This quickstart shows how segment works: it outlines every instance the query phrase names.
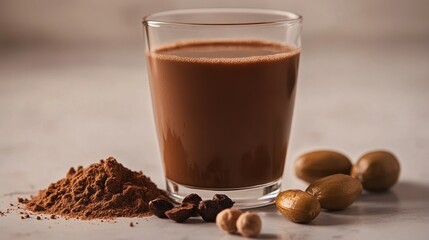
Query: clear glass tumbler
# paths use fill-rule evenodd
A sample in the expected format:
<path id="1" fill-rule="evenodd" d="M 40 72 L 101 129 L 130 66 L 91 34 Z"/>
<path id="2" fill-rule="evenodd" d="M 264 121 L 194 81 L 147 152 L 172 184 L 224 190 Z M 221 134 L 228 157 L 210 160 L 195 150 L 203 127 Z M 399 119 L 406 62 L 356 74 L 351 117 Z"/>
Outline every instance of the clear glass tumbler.
<path id="1" fill-rule="evenodd" d="M 236 207 L 248 208 L 266 205 L 272 203 L 280 190 L 288 143 L 295 96 L 301 43 L 300 39 L 301 33 L 302 17 L 298 14 L 274 10 L 248 9 L 236 9 L 195 9 L 161 12 L 145 17 L 143 22 L 146 36 L 146 57 L 157 135 L 165 172 L 167 191 L 174 200 L 179 202 L 189 193 L 196 193 L 205 198 L 210 198 L 215 194 L 226 194 L 236 202 Z"/>

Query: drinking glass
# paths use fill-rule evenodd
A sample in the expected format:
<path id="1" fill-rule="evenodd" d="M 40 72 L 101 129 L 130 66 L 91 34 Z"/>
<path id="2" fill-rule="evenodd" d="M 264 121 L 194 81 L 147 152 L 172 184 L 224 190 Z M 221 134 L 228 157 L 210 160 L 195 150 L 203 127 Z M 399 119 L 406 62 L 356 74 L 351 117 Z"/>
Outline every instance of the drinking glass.
<path id="1" fill-rule="evenodd" d="M 236 202 L 235 207 L 249 208 L 267 205 L 273 202 L 280 190 L 288 143 L 295 96 L 301 40 L 302 17 L 295 13 L 273 10 L 231 8 L 233 9 L 198 9 L 178 10 L 156 13 L 145 17 L 143 21 L 146 40 L 146 57 L 157 136 L 165 173 L 167 193 L 178 203 L 189 193 L 197 193 L 204 199 L 210 198 L 215 194 L 225 194 Z"/>

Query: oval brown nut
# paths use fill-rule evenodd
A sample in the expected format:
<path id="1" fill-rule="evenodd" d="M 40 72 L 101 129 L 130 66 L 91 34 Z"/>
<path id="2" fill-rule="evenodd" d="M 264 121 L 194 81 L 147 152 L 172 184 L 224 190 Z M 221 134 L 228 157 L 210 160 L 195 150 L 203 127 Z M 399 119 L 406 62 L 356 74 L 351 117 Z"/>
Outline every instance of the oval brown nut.
<path id="1" fill-rule="evenodd" d="M 309 183 L 311 183 L 318 179 L 331 175 L 340 173 L 345 174 L 349 174 L 352 167 L 351 161 L 344 155 L 340 153 L 333 151 L 323 150 L 318 151 L 314 151 L 304 154 L 299 157 L 295 163 L 295 173 L 297 177 Z"/>
<path id="2" fill-rule="evenodd" d="M 282 215 L 286 217 L 290 220 L 297 223 L 307 223 L 311 221 L 317 217 L 320 212 L 321 207 L 319 201 L 313 196 L 306 192 L 299 190 L 288 190 L 282 192 L 277 196 L 276 201 L 276 206 Z"/>
<path id="3" fill-rule="evenodd" d="M 364 189 L 371 191 L 383 191 L 388 189 L 394 185 L 398 181 L 400 172 L 400 165 L 398 160 L 392 153 L 385 151 L 374 151 L 365 154 L 359 159 L 353 167 L 351 172 L 351 176 L 357 178 L 362 184 Z"/>
<path id="4" fill-rule="evenodd" d="M 322 178 L 316 181 L 309 185 L 306 191 L 317 198 L 322 208 L 329 210 L 341 210 L 346 208 L 352 204 L 360 195 L 362 191 L 362 184 L 358 180 L 347 175 L 341 174 L 336 174 L 326 177 Z"/>

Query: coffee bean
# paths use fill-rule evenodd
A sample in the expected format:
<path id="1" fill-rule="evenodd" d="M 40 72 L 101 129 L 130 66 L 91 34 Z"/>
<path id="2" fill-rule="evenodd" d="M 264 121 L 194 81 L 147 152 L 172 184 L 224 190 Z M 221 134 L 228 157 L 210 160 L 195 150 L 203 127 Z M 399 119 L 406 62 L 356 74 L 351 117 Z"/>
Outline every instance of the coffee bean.
<path id="1" fill-rule="evenodd" d="M 156 216 L 160 218 L 167 218 L 165 212 L 173 208 L 174 207 L 172 203 L 164 199 L 160 198 L 157 198 L 149 202 L 149 208 L 152 213 Z"/>
<path id="2" fill-rule="evenodd" d="M 202 198 L 197 194 L 193 193 L 185 197 L 182 201 L 182 203 L 188 203 L 196 205 L 198 205 L 201 200 L 202 202 Z"/>
<path id="3" fill-rule="evenodd" d="M 188 203 L 185 203 L 181 205 L 181 206 L 173 208 L 172 209 L 165 212 L 165 215 L 170 219 L 180 223 L 181 222 L 183 222 L 192 216 L 194 207 L 193 205 Z"/>
<path id="4" fill-rule="evenodd" d="M 222 210 L 227 208 L 231 208 L 234 204 L 236 202 L 234 202 L 227 196 L 223 194 L 215 194 L 212 200 L 219 203 L 219 204 L 222 209 Z"/>
<path id="5" fill-rule="evenodd" d="M 200 201 L 198 208 L 200 214 L 204 221 L 209 222 L 215 222 L 217 214 L 222 211 L 222 207 L 220 205 L 218 201 L 210 200 Z"/>
<path id="6" fill-rule="evenodd" d="M 193 216 L 197 216 L 199 215 L 198 210 L 198 206 L 199 204 L 202 200 L 202 198 L 198 195 L 194 193 L 190 194 L 183 199 L 182 202 L 181 206 L 185 204 L 192 204 L 194 206 L 193 211 L 192 217 Z"/>

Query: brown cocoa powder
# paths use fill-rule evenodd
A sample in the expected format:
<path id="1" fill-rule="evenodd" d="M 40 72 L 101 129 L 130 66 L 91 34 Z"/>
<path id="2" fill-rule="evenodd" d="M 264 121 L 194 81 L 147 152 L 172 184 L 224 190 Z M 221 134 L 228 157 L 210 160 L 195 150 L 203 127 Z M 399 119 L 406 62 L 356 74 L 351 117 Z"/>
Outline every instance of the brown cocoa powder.
<path id="1" fill-rule="evenodd" d="M 115 158 L 110 157 L 106 159 L 91 165 L 87 168 L 79 167 L 77 169 L 71 168 L 67 173 L 66 177 L 55 183 L 50 184 L 48 188 L 40 191 L 38 195 L 32 196 L 29 200 L 21 198 L 18 201 L 26 205 L 26 209 L 34 212 L 57 215 L 60 215 L 66 218 L 91 219 L 110 219 L 118 217 L 143 217 L 151 215 L 148 206 L 149 201 L 159 197 L 168 199 L 166 193 L 158 188 L 152 181 L 141 172 L 132 171 L 126 168 L 121 164 L 117 162 Z"/>

